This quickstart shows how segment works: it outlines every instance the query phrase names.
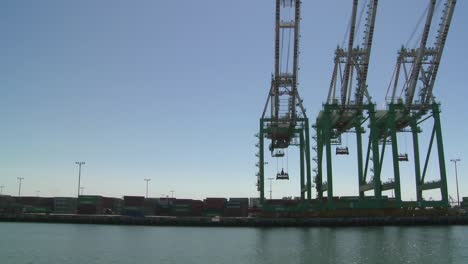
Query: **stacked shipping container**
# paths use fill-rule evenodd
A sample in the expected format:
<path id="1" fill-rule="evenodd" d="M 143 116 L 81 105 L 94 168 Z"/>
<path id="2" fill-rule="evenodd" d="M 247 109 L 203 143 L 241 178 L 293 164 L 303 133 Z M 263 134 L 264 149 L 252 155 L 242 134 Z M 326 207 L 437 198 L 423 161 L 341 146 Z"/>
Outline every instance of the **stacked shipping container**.
<path id="1" fill-rule="evenodd" d="M 207 198 L 204 200 L 205 206 L 205 215 L 210 217 L 217 216 L 223 216 L 225 207 L 227 200 L 226 198 Z"/>
<path id="2" fill-rule="evenodd" d="M 230 198 L 229 202 L 227 202 L 225 208 L 224 212 L 224 216 L 229 217 L 247 217 L 248 213 L 249 199 L 247 198 Z"/>
<path id="3" fill-rule="evenodd" d="M 141 196 L 124 196 L 124 202 L 121 214 L 124 215 L 138 217 L 143 217 L 144 215 L 145 197 Z"/>
<path id="4" fill-rule="evenodd" d="M 101 214 L 103 213 L 102 206 L 103 197 L 102 196 L 92 195 L 80 195 L 78 199 L 77 213 L 80 214 Z"/>
<path id="5" fill-rule="evenodd" d="M 53 200 L 53 212 L 57 214 L 74 214 L 76 213 L 77 205 L 77 200 L 76 198 L 66 197 L 54 197 Z"/>

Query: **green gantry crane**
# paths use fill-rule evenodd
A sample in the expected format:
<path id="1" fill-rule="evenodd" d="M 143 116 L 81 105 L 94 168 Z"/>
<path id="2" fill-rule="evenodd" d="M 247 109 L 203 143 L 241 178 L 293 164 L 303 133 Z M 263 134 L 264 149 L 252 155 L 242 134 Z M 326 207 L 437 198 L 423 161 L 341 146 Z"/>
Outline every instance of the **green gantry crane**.
<path id="1" fill-rule="evenodd" d="M 437 3 L 443 1 L 430 0 L 422 35 L 418 48 L 412 49 L 403 46 L 398 54 L 396 66 L 393 74 L 393 78 L 387 91 L 387 105 L 386 110 L 370 111 L 370 142 L 367 154 L 366 168 L 369 160 L 373 160 L 374 165 L 373 169 L 374 177 L 372 182 L 360 185 L 361 193 L 373 189 L 379 196 L 382 191 L 394 189 L 397 207 L 440 207 L 445 208 L 449 206 L 448 198 L 446 172 L 440 113 L 440 104 L 436 102 L 433 93 L 434 86 L 450 26 L 456 3 L 456 0 L 445 0 L 442 10 L 435 42 L 432 47 L 428 47 L 428 39 Z M 399 163 L 409 160 L 408 154 L 400 154 L 397 136 L 401 133 L 410 133 L 413 139 L 414 167 L 414 175 L 416 182 L 417 203 L 402 202 L 401 194 L 400 171 Z M 392 162 L 394 178 L 387 182 L 380 183 L 381 169 L 387 144 L 391 147 Z M 422 123 L 432 118 L 433 123 L 429 145 L 425 154 L 420 152 L 419 135 L 422 131 L 420 127 Z M 433 146 L 436 141 L 438 162 L 438 178 L 431 181 L 426 181 L 427 170 Z M 441 200 L 424 200 L 422 191 L 439 189 L 441 193 Z M 421 168 L 421 157 L 425 157 L 423 165 Z M 400 80 L 401 75 L 404 79 Z"/>
<path id="2" fill-rule="evenodd" d="M 316 131 L 316 135 L 312 138 L 317 142 L 313 148 L 317 156 L 313 159 L 318 165 L 314 169 L 315 175 L 314 179 L 318 198 L 321 207 L 332 209 L 336 207 L 333 201 L 333 183 L 332 146 L 337 144 L 336 155 L 349 155 L 348 147 L 340 147 L 342 133 L 355 133 L 357 142 L 358 172 L 360 184 L 365 181 L 363 167 L 362 134 L 365 132 L 363 126 L 366 120 L 363 112 L 372 110 L 373 105 L 367 89 L 367 78 L 374 32 L 374 28 L 377 12 L 378 0 L 372 0 L 362 6 L 366 12 L 365 25 L 363 33 L 363 42 L 361 46 L 355 46 L 356 29 L 359 23 L 357 23 L 359 0 L 354 0 L 350 22 L 347 49 L 338 46 L 335 52 L 335 62 L 327 100 L 319 114 L 313 127 Z M 325 200 L 324 192 L 328 193 Z M 353 84 L 353 78 L 357 80 Z M 324 165 L 326 169 L 326 175 L 324 171 Z"/>
<path id="3" fill-rule="evenodd" d="M 259 169 L 257 176 L 257 186 L 264 209 L 268 209 L 265 196 L 265 140 L 271 140 L 268 149 L 272 157 L 282 159 L 287 153 L 287 149 L 292 146 L 298 146 L 300 157 L 300 193 L 301 201 L 311 200 L 311 182 L 309 130 L 309 125 L 307 116 L 297 89 L 298 78 L 299 33 L 301 4 L 301 0 L 276 0 L 275 54 L 275 67 L 268 96 L 260 121 L 259 133 L 257 135 L 259 139 L 257 146 L 260 150 L 257 154 L 259 159 L 257 165 Z M 289 172 L 282 167 L 275 176 L 277 180 L 289 180 Z"/>

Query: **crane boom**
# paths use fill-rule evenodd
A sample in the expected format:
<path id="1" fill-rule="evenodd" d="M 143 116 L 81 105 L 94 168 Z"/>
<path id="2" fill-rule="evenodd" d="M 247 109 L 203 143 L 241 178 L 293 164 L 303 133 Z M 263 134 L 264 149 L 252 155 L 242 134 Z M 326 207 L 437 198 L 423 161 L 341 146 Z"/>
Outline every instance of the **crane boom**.
<path id="1" fill-rule="evenodd" d="M 350 22 L 347 49 L 338 47 L 335 52 L 335 62 L 327 100 L 328 103 L 333 103 L 335 99 L 336 84 L 339 79 L 340 83 L 340 107 L 344 115 L 349 117 L 354 115 L 345 112 L 361 112 L 363 101 L 365 94 L 370 99 L 367 92 L 367 79 L 369 63 L 373 40 L 375 23 L 376 19 L 378 0 L 370 0 L 367 6 L 366 14 L 367 13 L 362 46 L 355 46 L 356 31 L 357 23 L 357 13 L 359 1 L 354 0 Z M 353 82 L 352 80 L 355 74 L 357 82 L 354 91 L 354 100 L 351 100 Z M 344 70 L 342 71 L 342 64 L 344 64 Z M 348 123 L 346 121 L 342 123 Z"/>
<path id="2" fill-rule="evenodd" d="M 426 46 L 432 22 L 432 18 L 435 10 L 436 0 L 431 0 L 428 13 L 427 14 L 426 21 L 420 43 L 419 48 L 416 53 L 416 57 L 414 59 L 413 65 L 410 77 L 410 80 L 406 89 L 406 105 L 409 109 L 413 103 L 413 100 L 420 73 L 422 66 L 422 61 L 424 57 L 426 49 Z"/>
<path id="3" fill-rule="evenodd" d="M 365 36 L 364 41 L 364 45 L 362 53 L 358 59 L 362 67 L 358 72 L 357 78 L 358 80 L 358 87 L 356 93 L 356 103 L 359 109 L 361 109 L 364 95 L 367 90 L 367 79 L 368 69 L 373 40 L 377 7 L 378 1 L 374 0 L 369 3 L 368 14 L 366 25 Z"/>
<path id="4" fill-rule="evenodd" d="M 429 105 L 433 98 L 432 94 L 436 77 L 437 75 L 441 59 L 452 20 L 453 15 L 457 0 L 448 0 L 445 6 L 443 13 L 442 20 L 440 24 L 440 28 L 438 32 L 437 40 L 434 49 L 436 53 L 431 64 L 428 74 L 431 78 L 428 86 L 426 90 L 421 95 L 421 102 L 425 105 Z"/>
<path id="5" fill-rule="evenodd" d="M 348 88 L 352 64 L 353 58 L 352 59 L 353 54 L 352 49 L 353 51 L 355 33 L 356 21 L 357 12 L 358 4 L 358 0 L 354 0 L 353 3 L 353 7 L 350 26 L 348 44 L 348 49 L 345 68 L 345 71 L 342 83 L 341 92 L 341 102 L 343 109 L 347 103 L 347 97 L 348 91 L 347 93 Z"/>

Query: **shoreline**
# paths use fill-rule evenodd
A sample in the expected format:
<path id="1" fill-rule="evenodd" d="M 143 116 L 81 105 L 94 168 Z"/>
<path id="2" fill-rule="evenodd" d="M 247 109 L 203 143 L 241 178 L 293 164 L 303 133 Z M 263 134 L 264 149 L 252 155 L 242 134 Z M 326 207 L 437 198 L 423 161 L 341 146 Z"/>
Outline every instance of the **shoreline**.
<path id="1" fill-rule="evenodd" d="M 322 217 L 300 218 L 271 218 L 249 217 L 221 217 L 217 218 L 205 217 L 172 217 L 168 216 L 148 217 L 135 217 L 116 215 L 76 215 L 46 214 L 24 214 L 20 215 L 0 215 L 0 222 L 19 222 L 42 223 L 88 224 L 111 225 L 169 226 L 227 227 L 357 227 L 380 226 L 432 226 L 468 225 L 468 216 L 401 216 L 367 217 Z"/>

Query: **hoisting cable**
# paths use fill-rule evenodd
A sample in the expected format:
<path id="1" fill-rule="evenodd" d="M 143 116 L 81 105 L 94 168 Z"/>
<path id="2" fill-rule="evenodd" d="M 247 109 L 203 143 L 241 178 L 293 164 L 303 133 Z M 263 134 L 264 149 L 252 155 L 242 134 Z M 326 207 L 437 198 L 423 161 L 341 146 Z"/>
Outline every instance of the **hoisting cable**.
<path id="1" fill-rule="evenodd" d="M 424 12 L 422 13 L 420 18 L 419 19 L 410 37 L 406 43 L 405 47 L 409 47 L 410 43 L 415 35 L 422 22 L 422 21 L 427 14 L 427 13 L 429 9 L 430 3 L 429 3 L 426 8 Z M 417 42 L 416 42 L 414 46 L 418 45 L 417 44 Z M 418 40 L 423 36 L 421 35 Z"/>
<path id="2" fill-rule="evenodd" d="M 388 95 L 392 85 L 396 78 L 396 72 L 398 65 L 399 64 L 396 64 L 392 74 L 392 76 L 387 89 L 386 93 L 385 98 L 388 99 Z M 394 98 L 390 98 L 392 99 L 392 104 Z"/>

